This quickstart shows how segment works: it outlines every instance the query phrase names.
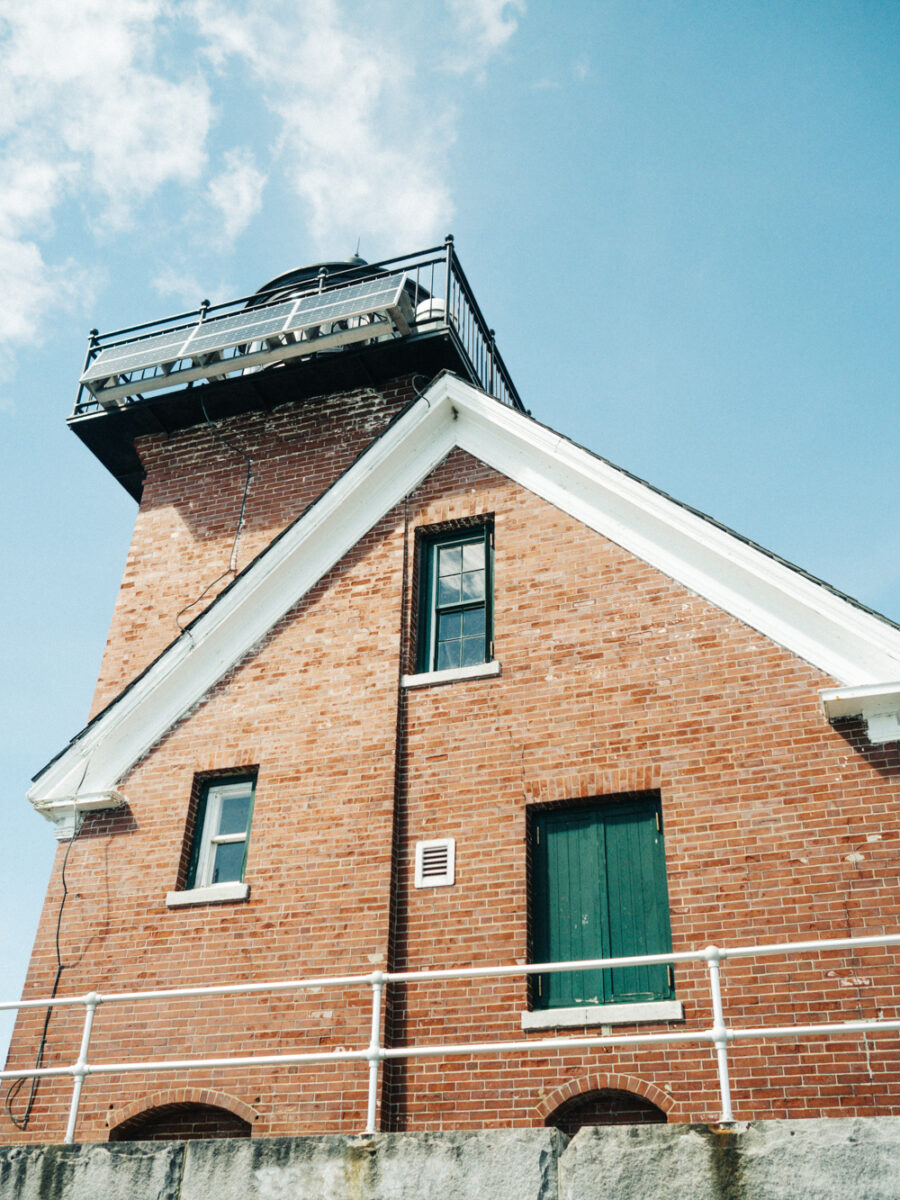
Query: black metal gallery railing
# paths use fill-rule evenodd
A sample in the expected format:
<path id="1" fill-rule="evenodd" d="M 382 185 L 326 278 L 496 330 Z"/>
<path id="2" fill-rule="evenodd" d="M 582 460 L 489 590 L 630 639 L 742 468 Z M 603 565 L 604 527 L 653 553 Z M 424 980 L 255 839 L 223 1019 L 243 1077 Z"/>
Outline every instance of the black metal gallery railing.
<path id="1" fill-rule="evenodd" d="M 343 295 L 357 294 L 380 281 L 402 280 L 400 329 L 385 322 L 371 325 L 371 334 L 415 338 L 438 334 L 451 340 L 471 382 L 510 407 L 526 411 L 456 254 L 452 234 L 441 245 L 416 253 L 369 264 L 355 261 L 285 274 L 257 293 L 214 306 L 204 301 L 198 309 L 103 334 L 92 330 L 73 416 L 81 416 L 109 406 L 96 383 L 104 362 L 112 362 L 104 387 L 120 407 L 141 400 L 142 385 L 154 389 L 179 386 L 179 379 L 220 379 L 242 371 L 247 358 L 257 361 L 266 355 L 293 357 L 319 353 L 325 343 L 294 332 L 265 343 L 265 349 L 240 345 L 190 359 L 190 347 L 199 330 L 227 327 L 257 313 L 277 312 L 291 298 L 321 296 L 324 304 L 333 299 L 339 311 Z M 353 316 L 347 338 L 359 341 L 370 318 Z M 166 359 L 167 350 L 178 366 Z"/>

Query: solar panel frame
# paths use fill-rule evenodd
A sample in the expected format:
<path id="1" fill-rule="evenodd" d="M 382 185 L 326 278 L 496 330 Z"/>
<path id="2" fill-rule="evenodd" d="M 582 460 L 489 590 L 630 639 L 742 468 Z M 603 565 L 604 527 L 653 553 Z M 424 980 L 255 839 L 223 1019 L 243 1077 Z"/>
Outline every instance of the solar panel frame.
<path id="1" fill-rule="evenodd" d="M 97 380 L 175 361 L 181 356 L 178 352 L 184 344 L 192 327 L 183 327 L 178 330 L 169 330 L 130 342 L 102 348 L 96 357 L 92 359 L 81 378 L 81 383 L 89 383 Z M 170 348 L 176 352 L 171 354 L 161 352 Z"/>
<path id="2" fill-rule="evenodd" d="M 160 370 L 159 375 L 139 378 L 143 388 L 174 385 L 183 379 L 203 377 L 204 368 L 209 364 L 197 361 L 234 347 L 257 346 L 273 336 L 291 333 L 297 342 L 302 332 L 377 314 L 401 315 L 397 318 L 403 329 L 404 273 L 397 273 L 325 291 L 310 293 L 268 306 L 233 312 L 123 343 L 102 348 L 83 373 L 81 380 L 99 399 L 127 396 L 134 380 L 96 387 L 103 380 L 118 379 L 152 368 Z M 227 370 L 240 370 L 245 360 L 257 360 L 263 351 L 251 350 L 247 355 L 237 354 L 225 360 Z M 169 372 L 162 369 L 184 360 L 192 365 Z M 322 331 L 323 340 L 333 336 L 335 331 Z M 317 338 L 309 337 L 311 353 Z"/>
<path id="3" fill-rule="evenodd" d="M 273 334 L 283 332 L 285 326 L 291 318 L 296 307 L 296 299 L 261 309 L 245 310 L 240 313 L 209 319 L 195 327 L 183 347 L 183 357 L 195 357 L 199 354 L 206 354 L 232 346 L 260 340 Z"/>
<path id="4" fill-rule="evenodd" d="M 405 281 L 405 275 L 396 275 L 346 286 L 333 291 L 298 297 L 295 319 L 303 316 L 303 324 L 325 323 L 363 315 L 369 312 L 395 307 L 397 303 Z"/>

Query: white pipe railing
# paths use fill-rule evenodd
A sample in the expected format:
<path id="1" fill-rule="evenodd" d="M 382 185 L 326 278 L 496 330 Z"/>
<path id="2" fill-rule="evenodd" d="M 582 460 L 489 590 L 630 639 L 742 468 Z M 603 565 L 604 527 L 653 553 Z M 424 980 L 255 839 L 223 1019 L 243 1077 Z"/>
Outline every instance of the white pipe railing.
<path id="1" fill-rule="evenodd" d="M 0 1071 L 0 1080 L 73 1076 L 73 1088 L 64 1141 L 73 1143 L 84 1080 L 89 1075 L 309 1064 L 335 1061 L 368 1063 L 366 1134 L 375 1134 L 379 1075 L 383 1061 L 407 1058 L 497 1054 L 619 1046 L 651 1046 L 665 1044 L 709 1043 L 715 1050 L 720 1098 L 720 1123 L 733 1124 L 728 1062 L 728 1044 L 733 1041 L 845 1035 L 900 1031 L 900 1020 L 880 1019 L 808 1024 L 731 1028 L 726 1023 L 719 967 L 724 960 L 779 955 L 789 957 L 831 951 L 900 946 L 900 934 L 756 945 L 727 948 L 711 945 L 701 950 L 662 954 L 521 965 L 361 974 L 117 993 L 90 992 L 86 995 L 0 1002 L 0 1011 L 84 1005 L 85 1015 L 78 1058 L 72 1065 Z M 518 977 L 540 974 L 700 961 L 707 964 L 713 1022 L 710 1028 L 655 1033 L 560 1036 L 491 1042 L 444 1043 L 389 1047 L 382 1045 L 381 1029 L 385 988 L 391 984 Z M 338 987 L 345 988 L 371 986 L 371 1020 L 369 1044 L 363 1049 L 154 1061 L 89 1063 L 88 1056 L 95 1012 L 102 1005 L 240 994 L 245 995 Z"/>

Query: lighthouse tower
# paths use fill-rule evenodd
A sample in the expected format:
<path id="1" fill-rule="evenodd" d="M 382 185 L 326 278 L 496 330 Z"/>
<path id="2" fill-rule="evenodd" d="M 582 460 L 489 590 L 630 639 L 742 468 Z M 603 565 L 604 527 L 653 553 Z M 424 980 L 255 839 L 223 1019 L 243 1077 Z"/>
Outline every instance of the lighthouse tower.
<path id="1" fill-rule="evenodd" d="M 766 969 L 746 947 L 895 930 L 900 629 L 547 427 L 526 412 L 449 238 L 438 248 L 378 263 L 327 262 L 288 272 L 241 299 L 91 338 L 70 427 L 140 505 L 88 723 L 35 777 L 29 798 L 60 840 L 7 1066 L 0 1139 L 11 1142 L 100 1141 L 449 1130 L 717 1120 L 821 1116 L 898 1113 L 896 1034 L 870 1053 L 848 1033 L 835 1053 L 777 1038 L 800 1021 L 897 1019 L 892 950 Z M 722 1023 L 756 1033 L 735 1049 Z M 718 946 L 744 948 L 720 974 Z"/>

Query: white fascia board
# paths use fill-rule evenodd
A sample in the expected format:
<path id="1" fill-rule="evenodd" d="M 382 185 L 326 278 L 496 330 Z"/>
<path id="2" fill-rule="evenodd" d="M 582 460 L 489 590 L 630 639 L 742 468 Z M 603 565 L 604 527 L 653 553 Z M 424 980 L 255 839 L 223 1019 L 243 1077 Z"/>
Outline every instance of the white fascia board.
<path id="1" fill-rule="evenodd" d="M 900 681 L 866 686 L 831 689 L 824 689 L 819 693 L 824 711 L 830 720 L 852 717 L 859 717 L 865 720 L 868 740 L 873 744 L 900 741 Z"/>
<path id="2" fill-rule="evenodd" d="M 530 419 L 450 375 L 443 375 L 221 597 L 37 779 L 28 796 L 36 804 L 75 793 L 107 791 L 258 642 L 395 504 L 399 503 L 457 446 L 845 684 L 856 686 L 900 677 L 900 631 L 837 596 Z"/>
<path id="3" fill-rule="evenodd" d="M 459 417 L 457 442 L 461 447 L 699 595 L 843 683 L 862 684 L 900 677 L 900 630 L 862 610 L 794 570 L 520 414 L 468 390 L 455 396 Z M 466 386 L 451 380 L 455 390 Z"/>

